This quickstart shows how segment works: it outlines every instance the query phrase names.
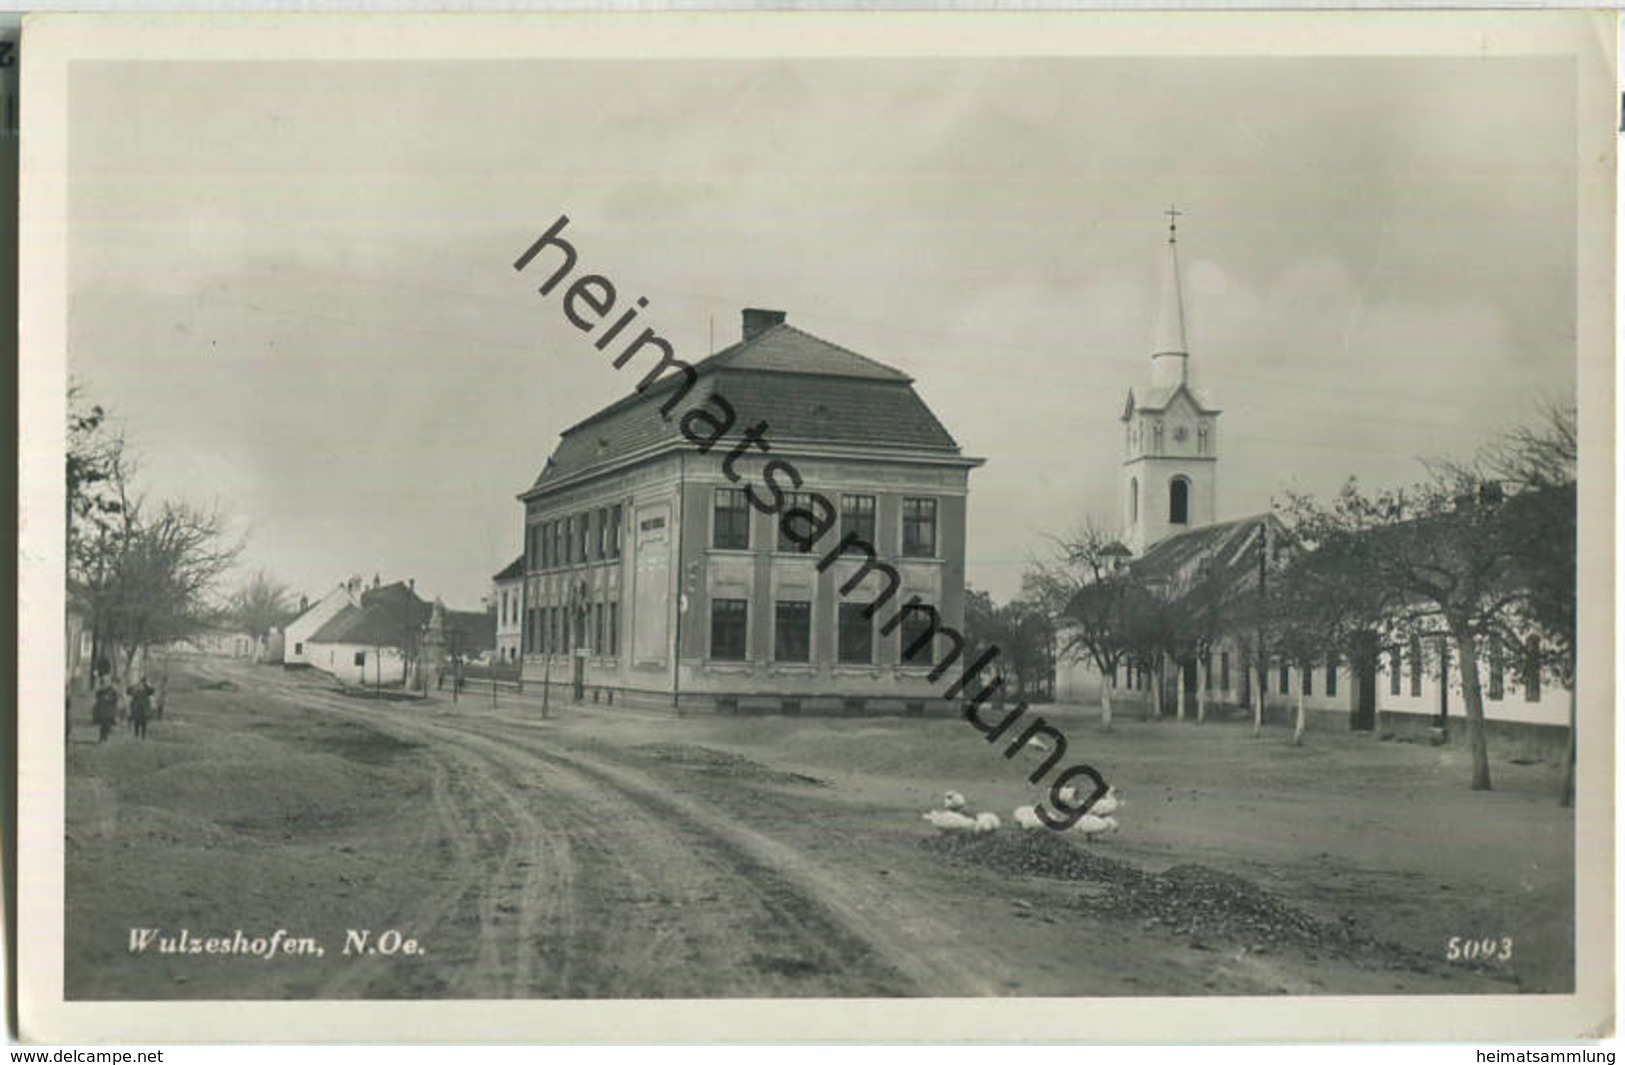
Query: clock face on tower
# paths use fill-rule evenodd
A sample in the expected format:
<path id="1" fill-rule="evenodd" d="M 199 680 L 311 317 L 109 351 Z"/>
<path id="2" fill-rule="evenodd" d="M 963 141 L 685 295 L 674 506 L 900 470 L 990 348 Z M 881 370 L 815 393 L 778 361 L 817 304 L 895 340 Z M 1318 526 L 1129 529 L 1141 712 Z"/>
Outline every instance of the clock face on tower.
<path id="1" fill-rule="evenodd" d="M 1182 443 L 1188 438 L 1189 433 L 1188 428 L 1182 425 L 1175 428 L 1173 435 L 1175 441 Z"/>

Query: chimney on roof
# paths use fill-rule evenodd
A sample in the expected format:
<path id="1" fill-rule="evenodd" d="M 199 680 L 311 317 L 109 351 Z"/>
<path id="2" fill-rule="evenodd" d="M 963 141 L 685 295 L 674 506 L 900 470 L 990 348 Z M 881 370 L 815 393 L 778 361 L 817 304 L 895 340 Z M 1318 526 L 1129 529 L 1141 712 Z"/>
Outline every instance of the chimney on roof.
<path id="1" fill-rule="evenodd" d="M 742 312 L 742 339 L 747 342 L 774 326 L 784 323 L 786 316 L 784 311 L 753 308 L 745 308 Z"/>

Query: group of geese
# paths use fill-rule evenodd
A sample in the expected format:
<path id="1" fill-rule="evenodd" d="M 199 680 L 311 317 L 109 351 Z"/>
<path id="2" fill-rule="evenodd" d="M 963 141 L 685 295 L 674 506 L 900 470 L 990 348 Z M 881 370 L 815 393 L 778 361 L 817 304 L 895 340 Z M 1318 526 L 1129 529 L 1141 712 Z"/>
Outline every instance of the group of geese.
<path id="1" fill-rule="evenodd" d="M 997 831 L 1002 825 L 1001 819 L 992 812 L 968 813 L 965 796 L 957 791 L 947 791 L 943 797 L 942 807 L 922 814 L 922 818 L 943 832 L 967 832 L 981 834 Z M 1119 823 L 1114 815 L 1125 803 L 1117 796 L 1115 788 L 1108 788 L 1107 793 L 1066 831 L 1075 832 L 1089 839 L 1117 831 Z M 1025 830 L 1046 827 L 1032 804 L 1016 808 L 1013 812 L 1014 824 Z M 1070 805 L 1079 802 L 1081 797 L 1076 788 L 1064 787 L 1058 794 L 1059 800 Z"/>

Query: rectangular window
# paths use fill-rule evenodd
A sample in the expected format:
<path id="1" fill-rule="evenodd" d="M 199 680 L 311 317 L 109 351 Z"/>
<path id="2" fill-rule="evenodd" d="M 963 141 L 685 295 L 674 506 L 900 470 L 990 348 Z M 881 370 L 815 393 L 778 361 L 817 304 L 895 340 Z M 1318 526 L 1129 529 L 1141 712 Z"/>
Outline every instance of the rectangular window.
<path id="1" fill-rule="evenodd" d="M 576 549 L 577 537 L 575 530 L 576 519 L 573 517 L 563 520 L 563 541 L 560 561 L 560 565 L 568 565 L 576 561 L 575 553 Z"/>
<path id="2" fill-rule="evenodd" d="M 1423 667 L 1420 637 L 1413 636 L 1410 641 L 1409 651 L 1410 665 L 1410 697 L 1420 697 L 1422 693 L 1422 675 Z"/>
<path id="3" fill-rule="evenodd" d="M 593 653 L 599 655 L 604 654 L 604 605 L 596 602 L 593 606 Z"/>
<path id="4" fill-rule="evenodd" d="M 841 494 L 840 499 L 840 537 L 843 541 L 849 536 L 855 536 L 865 544 L 875 545 L 876 499 L 873 495 L 849 494 Z"/>
<path id="5" fill-rule="evenodd" d="M 1538 702 L 1541 698 L 1541 664 L 1540 660 L 1541 650 L 1539 637 L 1531 635 L 1528 639 L 1526 646 L 1523 683 L 1526 702 Z"/>
<path id="6" fill-rule="evenodd" d="M 1502 700 L 1504 696 L 1504 655 L 1502 643 L 1498 637 L 1491 637 L 1488 650 L 1489 670 L 1488 698 L 1492 700 Z"/>
<path id="7" fill-rule="evenodd" d="M 1230 654 L 1227 652 L 1222 652 L 1220 656 L 1220 686 L 1221 690 L 1228 691 L 1230 687 Z"/>
<path id="8" fill-rule="evenodd" d="M 549 608 L 549 623 L 550 641 L 553 653 L 561 653 L 566 652 L 564 627 L 562 623 L 562 610 L 556 606 Z"/>
<path id="9" fill-rule="evenodd" d="M 588 561 L 590 557 L 591 544 L 590 513 L 585 513 L 577 517 L 577 528 L 579 539 L 576 560 L 582 562 Z"/>
<path id="10" fill-rule="evenodd" d="M 810 643 L 811 603 L 806 601 L 780 601 L 775 603 L 774 656 L 775 661 L 794 662 L 810 662 Z"/>
<path id="11" fill-rule="evenodd" d="M 600 508 L 597 513 L 596 532 L 596 557 L 601 560 L 609 557 L 608 545 L 609 513 L 607 508 Z"/>
<path id="12" fill-rule="evenodd" d="M 1313 669 L 1307 662 L 1300 667 L 1302 691 L 1302 695 L 1309 696 L 1313 695 Z"/>
<path id="13" fill-rule="evenodd" d="M 623 518 L 622 505 L 616 505 L 610 508 L 609 549 L 611 558 L 619 558 L 621 554 L 621 533 Z"/>
<path id="14" fill-rule="evenodd" d="M 612 601 L 608 604 L 609 654 L 613 656 L 619 656 L 619 601 Z"/>
<path id="15" fill-rule="evenodd" d="M 1399 696 L 1401 692 L 1403 669 L 1402 654 L 1398 648 L 1392 648 L 1389 653 L 1389 687 L 1391 696 Z"/>
<path id="16" fill-rule="evenodd" d="M 1207 691 L 1213 691 L 1213 662 L 1210 654 L 1203 664 L 1203 689 Z"/>
<path id="17" fill-rule="evenodd" d="M 366 660 L 366 654 L 363 650 L 362 652 L 356 652 L 354 656 L 354 665 L 360 667 L 364 667 Z"/>
<path id="18" fill-rule="evenodd" d="M 295 645 L 294 653 L 298 655 L 303 655 L 303 642 L 296 642 Z"/>
<path id="19" fill-rule="evenodd" d="M 934 662 L 934 640 L 925 640 L 922 646 L 916 646 L 931 630 L 931 612 L 921 606 L 906 607 L 901 627 L 901 641 L 899 647 L 900 663 L 913 666 L 931 666 Z"/>
<path id="20" fill-rule="evenodd" d="M 1278 691 L 1282 694 L 1290 694 L 1290 689 L 1289 666 L 1283 661 L 1279 667 L 1279 682 Z"/>
<path id="21" fill-rule="evenodd" d="M 839 603 L 838 620 L 838 659 L 841 663 L 858 664 L 871 664 L 873 660 L 873 620 L 864 613 L 867 604 Z"/>
<path id="22" fill-rule="evenodd" d="M 937 550 L 936 526 L 937 500 L 933 498 L 906 498 L 902 502 L 903 532 L 902 554 L 906 557 L 935 558 Z"/>
<path id="23" fill-rule="evenodd" d="M 745 550 L 749 549 L 749 510 L 745 492 L 739 489 L 717 488 L 714 494 L 714 512 L 713 547 L 721 549 Z"/>
<path id="24" fill-rule="evenodd" d="M 803 546 L 804 537 L 812 531 L 809 523 L 804 517 L 798 516 L 792 520 L 791 531 L 802 535 L 803 540 L 798 540 L 787 535 L 785 529 L 785 515 L 793 509 L 809 513 L 813 513 L 811 492 L 786 492 L 784 496 L 784 503 L 780 509 L 777 521 L 776 551 L 803 553 L 812 550 L 812 545 Z"/>
<path id="25" fill-rule="evenodd" d="M 567 552 L 568 537 L 567 522 L 561 519 L 553 522 L 553 554 L 552 563 L 555 568 L 564 566 L 568 563 Z"/>
<path id="26" fill-rule="evenodd" d="M 747 645 L 747 601 L 743 599 L 716 599 L 711 602 L 711 659 L 726 661 L 742 661 L 746 659 Z"/>
<path id="27" fill-rule="evenodd" d="M 1337 696 L 1339 658 L 1334 652 L 1328 655 L 1326 667 L 1326 682 L 1325 691 L 1328 696 Z"/>

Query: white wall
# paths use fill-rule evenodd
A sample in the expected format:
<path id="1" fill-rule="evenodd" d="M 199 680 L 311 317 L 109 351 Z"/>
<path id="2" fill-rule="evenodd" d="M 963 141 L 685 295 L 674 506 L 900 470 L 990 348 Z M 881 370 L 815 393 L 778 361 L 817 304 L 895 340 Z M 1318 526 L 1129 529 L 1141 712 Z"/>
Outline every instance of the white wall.
<path id="1" fill-rule="evenodd" d="M 370 687 L 379 683 L 381 670 L 381 682 L 384 687 L 399 686 L 402 680 L 403 660 L 401 652 L 395 648 L 345 643 L 307 643 L 305 647 L 306 657 L 310 665 L 323 672 L 331 674 L 345 683 Z M 358 656 L 363 660 L 359 665 L 356 660 Z"/>
<path id="2" fill-rule="evenodd" d="M 301 664 L 314 665 L 308 655 L 310 649 L 309 638 L 346 605 L 354 605 L 349 593 L 343 586 L 339 585 L 297 618 L 288 624 L 285 630 L 284 651 L 284 663 L 291 665 Z"/>

